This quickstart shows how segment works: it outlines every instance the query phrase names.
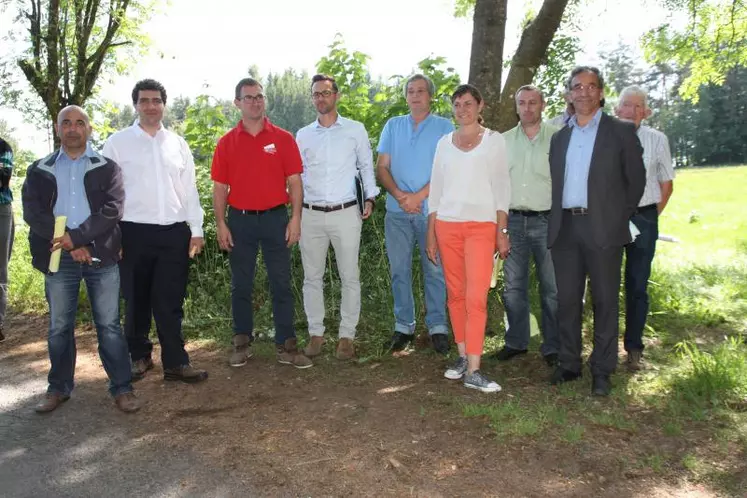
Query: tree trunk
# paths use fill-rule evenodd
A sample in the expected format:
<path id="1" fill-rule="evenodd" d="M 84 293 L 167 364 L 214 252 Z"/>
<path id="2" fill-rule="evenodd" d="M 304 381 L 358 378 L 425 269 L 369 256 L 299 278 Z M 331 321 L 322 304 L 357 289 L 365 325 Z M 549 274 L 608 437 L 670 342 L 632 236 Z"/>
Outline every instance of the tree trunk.
<path id="1" fill-rule="evenodd" d="M 545 64 L 547 50 L 560 24 L 565 10 L 569 0 L 544 0 L 542 7 L 536 17 L 527 25 L 522 34 L 518 48 L 512 60 L 508 76 L 499 100 L 495 101 L 497 120 L 491 123 L 497 130 L 503 132 L 515 126 L 518 120 L 515 110 L 514 97 L 515 92 L 522 86 L 531 83 L 540 65 Z"/>
<path id="2" fill-rule="evenodd" d="M 498 123 L 500 94 L 503 60 L 503 53 L 507 12 L 507 0 L 476 0 L 473 19 L 473 30 L 470 63 L 469 83 L 477 87 L 484 97 L 485 105 L 483 116 L 486 126 L 492 128 Z"/>

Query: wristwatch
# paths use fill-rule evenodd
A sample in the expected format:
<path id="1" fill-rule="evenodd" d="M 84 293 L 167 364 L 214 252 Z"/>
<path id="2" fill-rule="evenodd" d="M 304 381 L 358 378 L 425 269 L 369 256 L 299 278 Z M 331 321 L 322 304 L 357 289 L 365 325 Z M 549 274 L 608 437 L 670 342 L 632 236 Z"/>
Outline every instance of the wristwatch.
<path id="1" fill-rule="evenodd" d="M 504 227 L 505 228 L 500 228 L 499 231 L 504 234 L 507 235 L 508 235 L 509 231 L 508 232 L 508 228 Z"/>

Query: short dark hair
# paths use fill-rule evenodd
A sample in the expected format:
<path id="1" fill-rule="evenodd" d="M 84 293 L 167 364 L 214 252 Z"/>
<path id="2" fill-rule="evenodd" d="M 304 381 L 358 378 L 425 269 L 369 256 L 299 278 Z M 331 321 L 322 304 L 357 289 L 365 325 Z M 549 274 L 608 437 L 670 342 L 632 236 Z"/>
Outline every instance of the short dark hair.
<path id="1" fill-rule="evenodd" d="M 456 88 L 451 97 L 452 105 L 456 99 L 465 95 L 468 93 L 479 103 L 483 102 L 483 98 L 479 90 L 475 86 L 468 84 L 462 84 Z"/>
<path id="2" fill-rule="evenodd" d="M 311 83 L 311 87 L 312 85 L 318 82 L 325 81 L 331 82 L 332 88 L 335 93 L 339 92 L 338 85 L 337 87 L 336 81 L 333 77 L 325 74 L 317 74 L 312 77 Z"/>
<path id="3" fill-rule="evenodd" d="M 544 96 L 542 92 L 537 86 L 529 84 L 527 84 L 518 88 L 514 95 L 514 99 L 518 98 L 519 93 L 523 91 L 533 91 L 539 94 L 542 103 L 543 101 L 544 103 Z"/>
<path id="4" fill-rule="evenodd" d="M 235 88 L 235 99 L 238 100 L 242 98 L 241 92 L 241 88 L 248 86 L 256 86 L 263 90 L 262 84 L 257 80 L 251 77 L 247 77 L 240 80 L 237 84 Z"/>
<path id="5" fill-rule="evenodd" d="M 160 91 L 161 99 L 165 105 L 167 101 L 167 94 L 165 89 L 163 85 L 159 82 L 153 79 L 144 79 L 137 82 L 133 89 L 132 94 L 132 99 L 133 105 L 137 105 L 140 91 Z"/>
<path id="6" fill-rule="evenodd" d="M 571 89 L 572 81 L 578 74 L 586 72 L 594 74 L 597 76 L 600 90 L 604 90 L 604 78 L 598 68 L 593 66 L 576 66 L 571 72 L 567 80 L 566 84 L 566 88 L 569 92 Z"/>

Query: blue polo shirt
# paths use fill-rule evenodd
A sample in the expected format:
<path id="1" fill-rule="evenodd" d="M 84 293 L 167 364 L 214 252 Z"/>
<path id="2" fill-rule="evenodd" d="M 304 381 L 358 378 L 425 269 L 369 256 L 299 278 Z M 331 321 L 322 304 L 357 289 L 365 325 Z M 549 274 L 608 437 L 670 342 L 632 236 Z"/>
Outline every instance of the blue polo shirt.
<path id="1" fill-rule="evenodd" d="M 392 118 L 386 123 L 381 135 L 378 146 L 378 152 L 388 154 L 391 159 L 390 171 L 398 188 L 405 192 L 412 193 L 417 192 L 430 182 L 431 174 L 436 147 L 439 140 L 445 135 L 453 131 L 454 127 L 451 121 L 442 117 L 430 114 L 416 126 L 410 114 Z M 398 203 L 391 195 L 387 193 L 386 208 L 388 212 L 403 212 Z M 423 215 L 428 215 L 427 199 L 421 207 Z"/>

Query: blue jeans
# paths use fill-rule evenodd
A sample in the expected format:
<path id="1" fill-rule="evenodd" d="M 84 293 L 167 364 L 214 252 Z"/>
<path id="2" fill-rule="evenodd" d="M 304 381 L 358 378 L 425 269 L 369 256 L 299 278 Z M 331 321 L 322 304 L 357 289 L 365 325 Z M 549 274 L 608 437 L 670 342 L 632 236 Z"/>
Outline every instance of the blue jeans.
<path id="1" fill-rule="evenodd" d="M 98 268 L 83 264 L 76 263 L 68 253 L 63 250 L 58 273 L 45 275 L 45 294 L 49 305 L 50 321 L 48 336 L 48 347 L 51 365 L 48 377 L 48 392 L 69 396 L 73 389 L 76 354 L 74 330 L 80 284 L 81 279 L 85 280 L 97 333 L 99 354 L 105 370 L 109 378 L 109 392 L 114 396 L 132 391 L 130 364 L 126 339 L 120 326 L 119 307 L 119 295 L 120 285 L 119 270 L 117 265 Z"/>
<path id="2" fill-rule="evenodd" d="M 427 216 L 418 214 L 387 212 L 385 218 L 385 239 L 391 274 L 395 321 L 394 331 L 412 336 L 416 326 L 414 300 L 412 286 L 412 263 L 414 246 L 416 242 L 419 248 L 425 289 L 426 325 L 431 335 L 448 333 L 445 308 L 446 302 L 446 290 L 442 267 L 434 264 L 427 258 L 426 251 Z"/>
<path id="3" fill-rule="evenodd" d="M 530 257 L 534 257 L 539 282 L 542 312 L 541 329 L 543 336 L 543 342 L 540 350 L 543 355 L 557 354 L 559 350 L 559 340 L 557 318 L 558 303 L 554 267 L 550 251 L 547 246 L 548 220 L 547 215 L 526 216 L 518 213 L 510 213 L 508 226 L 511 246 L 510 253 L 504 264 L 504 300 L 509 325 L 505 337 L 505 345 L 511 349 L 526 350 L 530 339 L 530 310 L 528 289 Z"/>
<path id="4" fill-rule="evenodd" d="M 649 297 L 647 291 L 647 287 L 658 237 L 658 214 L 655 205 L 638 211 L 631 219 L 640 232 L 636 240 L 625 247 L 626 256 L 625 271 L 626 316 L 626 327 L 624 345 L 626 351 L 637 350 L 641 351 L 645 348 L 642 341 L 644 329 L 649 308 Z"/>

